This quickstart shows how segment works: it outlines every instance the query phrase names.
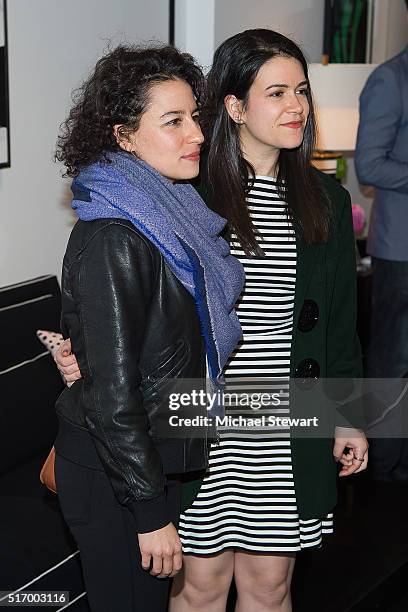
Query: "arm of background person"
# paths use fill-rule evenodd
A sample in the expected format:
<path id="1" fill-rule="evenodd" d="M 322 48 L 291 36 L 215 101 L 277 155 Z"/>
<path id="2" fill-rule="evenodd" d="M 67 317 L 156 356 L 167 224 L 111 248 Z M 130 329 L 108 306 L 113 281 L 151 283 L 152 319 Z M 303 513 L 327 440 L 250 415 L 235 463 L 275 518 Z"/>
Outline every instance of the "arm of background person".
<path id="1" fill-rule="evenodd" d="M 398 191 L 404 193 L 408 193 L 408 163 L 391 157 L 393 148 L 401 120 L 402 106 L 402 93 L 399 87 L 396 73 L 388 66 L 381 66 L 371 74 L 360 96 L 360 119 L 355 156 L 355 163 L 357 175 L 361 184 L 368 185 L 378 188 Z"/>

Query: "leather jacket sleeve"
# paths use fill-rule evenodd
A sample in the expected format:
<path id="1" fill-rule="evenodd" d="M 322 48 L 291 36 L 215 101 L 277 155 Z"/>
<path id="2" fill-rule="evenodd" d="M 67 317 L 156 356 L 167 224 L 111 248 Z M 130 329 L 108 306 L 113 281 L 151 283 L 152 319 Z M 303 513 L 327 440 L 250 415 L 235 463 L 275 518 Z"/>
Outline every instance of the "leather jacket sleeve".
<path id="1" fill-rule="evenodd" d="M 140 533 L 156 530 L 169 523 L 165 497 L 165 478 L 160 457 L 149 434 L 149 423 L 140 391 L 141 375 L 139 361 L 146 319 L 149 315 L 149 303 L 155 280 L 155 253 L 152 245 L 139 234 L 118 221 L 97 231 L 82 251 L 75 285 L 83 345 L 83 362 L 80 366 L 84 376 L 83 387 L 86 423 L 95 443 L 97 452 L 110 479 L 117 499 L 128 507 L 134 516 Z"/>

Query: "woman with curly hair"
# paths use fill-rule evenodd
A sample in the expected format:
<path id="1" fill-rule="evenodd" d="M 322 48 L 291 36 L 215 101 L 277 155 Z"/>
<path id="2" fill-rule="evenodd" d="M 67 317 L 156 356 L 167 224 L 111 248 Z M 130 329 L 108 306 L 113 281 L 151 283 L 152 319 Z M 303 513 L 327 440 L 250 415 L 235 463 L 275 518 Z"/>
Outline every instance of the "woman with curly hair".
<path id="1" fill-rule="evenodd" d="M 92 612 L 166 611 L 169 580 L 181 567 L 181 545 L 176 529 L 180 512 L 180 476 L 206 468 L 206 438 L 159 438 L 159 397 L 170 394 L 175 379 L 204 379 L 206 354 L 212 378 L 218 377 L 242 333 L 233 307 L 243 285 L 243 269 L 220 234 L 226 221 L 208 209 L 188 181 L 198 175 L 202 134 L 197 120 L 203 92 L 203 75 L 192 57 L 171 47 L 138 48 L 121 46 L 99 60 L 92 75 L 79 92 L 79 99 L 71 111 L 58 142 L 57 159 L 63 162 L 73 180 L 73 207 L 80 219 L 72 231 L 64 258 L 62 282 L 62 330 L 65 337 L 69 336 L 83 376 L 64 390 L 57 403 L 59 430 L 56 442 L 55 477 L 62 512 L 79 548 L 88 599 Z"/>

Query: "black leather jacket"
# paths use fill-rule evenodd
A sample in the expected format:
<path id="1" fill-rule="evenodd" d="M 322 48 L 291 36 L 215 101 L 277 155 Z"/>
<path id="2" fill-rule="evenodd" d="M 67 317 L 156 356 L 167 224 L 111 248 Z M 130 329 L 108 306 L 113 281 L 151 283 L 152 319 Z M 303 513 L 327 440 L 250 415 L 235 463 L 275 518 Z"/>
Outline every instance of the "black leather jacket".
<path id="1" fill-rule="evenodd" d="M 90 433 L 103 466 L 109 477 L 118 500 L 129 507 L 139 523 L 140 531 L 148 524 L 156 529 L 168 523 L 165 502 L 165 474 L 183 473 L 205 468 L 207 460 L 207 440 L 203 438 L 155 439 L 153 433 L 158 410 L 154 392 L 174 378 L 205 379 L 205 351 L 194 299 L 170 270 L 158 249 L 129 222 L 121 219 L 104 219 L 88 222 L 79 221 L 72 231 L 64 258 L 62 284 L 62 334 L 70 338 L 83 378 L 64 390 L 57 403 L 57 414 L 79 427 L 86 427 Z"/>

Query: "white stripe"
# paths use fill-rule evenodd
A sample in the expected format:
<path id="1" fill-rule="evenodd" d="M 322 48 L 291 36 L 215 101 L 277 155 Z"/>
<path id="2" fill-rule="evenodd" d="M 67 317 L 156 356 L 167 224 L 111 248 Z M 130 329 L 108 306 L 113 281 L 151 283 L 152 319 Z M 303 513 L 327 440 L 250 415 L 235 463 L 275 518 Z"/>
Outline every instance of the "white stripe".
<path id="1" fill-rule="evenodd" d="M 276 363 L 278 357 L 289 357 L 291 353 L 287 352 L 281 352 L 279 353 L 274 353 L 273 358 L 271 357 L 264 359 L 260 359 L 259 354 L 254 356 L 254 360 L 246 360 L 241 356 L 237 356 L 230 368 L 236 364 L 240 366 L 245 366 L 243 365 L 252 366 L 255 368 L 262 365 L 285 365 L 290 363 L 290 359 L 281 359 Z M 236 369 L 232 370 L 228 370 L 229 373 L 233 371 L 236 372 Z M 267 357 L 269 356 L 262 355 L 262 357 Z"/>
<path id="2" fill-rule="evenodd" d="M 267 374 L 272 372 L 277 374 L 286 372 L 288 368 L 281 369 L 277 368 L 273 369 L 269 368 L 262 369 L 262 368 L 258 369 L 257 367 L 256 371 L 258 375 L 263 373 Z M 238 368 L 233 370 L 234 375 L 235 374 L 241 374 L 248 373 L 248 369 L 242 369 Z M 232 373 L 230 369 L 229 373 Z"/>
<path id="3" fill-rule="evenodd" d="M 217 536 L 221 536 L 228 533 L 232 528 L 236 527 L 237 531 L 234 535 L 236 538 L 237 536 L 248 541 L 253 541 L 259 543 L 259 540 L 250 537 L 254 530 L 244 528 L 241 523 L 237 525 L 222 527 L 213 530 L 211 535 Z M 268 536 L 268 540 L 273 542 L 278 541 L 275 537 L 269 537 L 274 535 L 278 536 L 293 535 L 293 531 L 287 530 L 282 530 L 278 529 L 274 532 L 271 530 L 266 529 L 262 531 L 262 540 Z M 190 540 L 193 538 L 197 540 L 201 539 L 205 539 L 209 542 L 214 543 L 214 538 L 209 536 L 209 534 L 196 531 L 190 535 Z M 183 529 L 179 529 L 179 534 L 183 536 L 187 536 Z M 215 538 L 215 542 L 219 541 L 219 537 Z M 309 538 L 312 536 L 305 536 L 305 538 Z"/>
<path id="4" fill-rule="evenodd" d="M 279 337 L 281 336 L 282 332 L 291 331 L 292 327 L 287 330 L 285 325 L 281 325 L 279 329 L 275 331 L 270 329 L 270 324 L 269 326 L 265 323 L 261 325 L 255 325 L 255 323 L 251 321 L 246 321 L 247 325 L 241 322 L 241 324 L 243 331 L 248 333 L 248 335 L 254 335 L 255 330 L 259 332 L 258 336 L 259 335 L 269 336 L 273 337 L 275 335 Z M 246 333 L 244 335 L 246 338 Z"/>
<path id="5" fill-rule="evenodd" d="M 262 265 L 262 273 L 269 271 L 272 273 L 276 273 L 280 270 L 279 265 L 293 265 L 293 261 L 280 260 L 276 262 L 271 263 L 269 259 L 264 260 L 256 261 L 248 259 L 242 259 L 240 263 L 251 265 L 255 271 L 255 265 Z M 290 271 L 286 268 L 282 268 L 283 272 L 290 273 Z M 251 270 L 251 268 L 248 269 Z"/>
<path id="6" fill-rule="evenodd" d="M 245 458 L 235 457 L 228 462 L 228 468 L 241 470 L 245 469 L 249 472 L 265 472 L 269 469 L 272 470 L 274 466 L 280 470 L 284 470 L 286 468 L 283 464 L 287 463 L 288 470 L 292 469 L 292 464 L 290 454 L 286 457 L 281 457 L 279 452 L 277 459 L 279 460 L 273 464 L 272 460 L 270 463 L 266 461 L 261 462 L 264 465 L 259 465 L 261 458 L 256 459 L 253 463 L 255 465 L 242 465 L 248 463 Z M 211 475 L 218 467 L 221 471 L 225 463 L 225 457 L 213 457 L 210 460 L 209 470 Z M 238 461 L 242 461 L 242 463 L 238 463 Z"/>
<path id="7" fill-rule="evenodd" d="M 232 486 L 231 487 L 225 486 L 227 481 L 223 481 L 223 485 L 222 492 L 216 491 L 210 489 L 202 488 L 200 490 L 200 499 L 203 498 L 213 497 L 215 502 L 217 498 L 221 500 L 230 501 L 232 496 L 234 503 L 237 499 L 243 502 L 250 501 L 256 491 L 247 490 L 243 494 L 242 490 Z M 285 501 L 292 501 L 292 498 L 295 494 L 293 487 L 274 488 L 276 482 L 271 482 L 269 486 L 273 488 L 264 490 L 256 495 L 256 498 L 261 499 L 265 498 L 266 501 L 269 495 L 282 495 Z M 276 483 L 276 485 L 280 484 L 281 486 L 289 483 Z M 272 501 L 277 501 L 277 497 Z"/>
<path id="8" fill-rule="evenodd" d="M 252 435 L 246 430 L 243 434 L 237 428 L 231 429 L 225 428 L 221 435 L 221 439 L 225 436 L 229 438 L 233 434 L 236 439 L 240 438 L 241 439 L 256 439 L 253 433 Z M 269 439 L 272 441 L 276 441 L 275 438 L 276 437 L 275 433 L 270 433 L 269 428 L 267 429 L 261 429 L 255 432 L 257 438 L 260 436 L 265 439 Z M 278 457 L 279 461 L 281 459 Z"/>
<path id="9" fill-rule="evenodd" d="M 6 369 L 7 370 L 0 371 L 0 375 L 2 375 L 31 363 L 32 363 L 43 357 L 47 355 L 50 355 L 49 351 L 46 351 L 36 356 L 31 359 L 26 360 L 18 364 L 12 366 Z"/>
<path id="10" fill-rule="evenodd" d="M 281 471 L 285 468 L 282 466 L 268 466 L 262 471 L 265 473 L 265 477 L 270 476 L 269 472 L 273 470 L 278 470 L 272 474 L 280 479 L 293 481 L 293 476 L 290 465 L 285 467 L 289 470 L 286 474 Z M 252 479 L 260 483 L 262 478 L 259 474 L 245 473 L 245 475 L 242 474 L 243 469 L 242 465 L 234 470 L 232 469 L 230 464 L 228 464 L 229 476 L 237 476 L 237 478 L 242 478 L 249 482 Z M 217 482 L 221 479 L 225 478 L 225 475 L 222 470 L 222 466 L 212 466 L 211 471 L 212 481 Z M 217 474 L 217 470 L 219 470 L 220 474 Z M 204 487 L 205 482 L 203 484 Z"/>
<path id="11" fill-rule="evenodd" d="M 249 343 L 250 337 L 247 337 L 245 344 L 240 345 L 238 350 L 242 352 L 250 351 L 254 349 L 266 349 L 273 354 L 273 348 L 285 348 L 290 347 L 290 343 L 278 343 L 274 342 L 272 346 L 270 343 L 259 343 L 253 342 Z M 254 337 L 258 340 L 258 335 Z M 289 339 L 290 337 L 288 334 L 287 338 Z M 265 352 L 261 353 L 265 355 Z"/>
<path id="12" fill-rule="evenodd" d="M 55 612 L 61 612 L 61 611 L 66 609 L 85 595 L 86 595 L 86 591 L 85 591 L 79 595 L 67 604 L 61 608 L 60 608 Z"/>
<path id="13" fill-rule="evenodd" d="M 11 305 L 0 308 L 0 312 L 3 311 L 15 308 L 22 306 L 39 301 L 54 297 L 54 295 L 52 294 L 47 294 L 42 296 L 28 300 Z"/>
<path id="14" fill-rule="evenodd" d="M 34 583 L 40 579 L 65 563 L 70 559 L 79 554 L 79 550 L 77 550 L 77 551 L 70 555 L 62 561 L 55 565 L 24 585 L 20 587 L 11 593 L 9 593 L 1 598 L 0 597 L 0 602 L 4 600 L 10 595 L 12 595 L 21 591 Z"/>
<path id="15" fill-rule="evenodd" d="M 266 238 L 261 246 L 264 252 L 267 257 L 272 257 L 278 254 L 280 258 L 287 256 L 294 259 L 297 257 L 297 253 L 295 247 L 290 245 L 285 245 L 279 244 L 279 245 L 274 242 L 272 243 L 270 238 Z"/>
<path id="16" fill-rule="evenodd" d="M 269 211 L 270 209 L 270 205 L 266 203 L 260 203 L 257 205 L 249 204 L 248 207 L 252 214 L 252 211 Z M 279 203 L 277 202 L 276 202 L 277 204 Z M 274 204 L 275 206 L 275 201 Z"/>
<path id="17" fill-rule="evenodd" d="M 278 527 L 300 527 L 299 518 L 296 514 L 289 517 L 287 521 L 280 520 L 287 517 L 284 515 L 277 515 L 272 518 L 270 514 L 267 514 L 256 514 L 256 519 L 268 519 L 274 522 L 272 523 Z M 253 520 L 255 515 L 244 512 L 238 512 L 233 516 L 239 518 L 244 525 L 250 525 L 252 524 L 257 525 L 264 524 Z M 188 513 L 189 515 L 188 520 L 194 522 L 194 529 L 203 528 L 207 526 L 203 520 L 202 516 L 193 516 L 189 510 Z M 224 523 L 228 520 L 231 524 L 231 517 L 228 512 L 224 512 L 220 515 L 220 519 L 215 521 L 211 520 L 211 526 Z M 181 521 L 179 525 L 185 525 Z"/>
<path id="18" fill-rule="evenodd" d="M 251 285 L 245 287 L 245 291 L 244 298 L 247 294 L 264 295 L 269 295 L 271 291 L 271 287 L 270 284 L 264 283 L 260 283 L 254 286 L 252 282 Z M 276 292 L 276 298 L 281 296 L 287 299 L 294 301 L 294 287 L 292 288 L 283 287 L 279 288 L 274 286 L 274 292 Z"/>
<path id="19" fill-rule="evenodd" d="M 268 509 L 268 513 L 263 514 L 235 511 L 235 508 L 232 516 L 251 520 L 255 517 L 258 519 L 269 519 L 271 516 L 271 512 L 269 507 Z M 299 518 L 297 514 L 288 514 L 272 513 L 273 520 L 280 520 L 287 519 L 288 522 L 283 524 L 290 526 L 294 521 L 297 527 L 299 522 Z M 194 507 L 187 510 L 185 514 L 188 515 L 188 520 L 194 521 L 204 525 L 202 514 L 203 514 L 203 510 L 198 510 Z M 209 509 L 208 513 L 209 517 L 209 520 L 212 520 L 210 514 L 211 510 Z M 183 518 L 181 520 L 185 521 Z"/>
<path id="20" fill-rule="evenodd" d="M 288 236 L 288 232 L 287 228 L 282 228 L 284 229 L 272 227 L 267 227 L 265 228 L 257 228 L 257 231 L 262 234 L 264 233 L 268 233 L 279 234 Z"/>
<path id="21" fill-rule="evenodd" d="M 265 290 L 265 295 L 259 293 L 252 295 L 243 295 L 241 299 L 240 303 L 246 303 L 251 302 L 253 303 L 258 301 L 267 302 L 274 301 L 274 305 L 277 307 L 283 306 L 288 308 L 293 307 L 294 302 L 293 298 L 290 294 L 286 295 L 270 295 L 270 293 Z M 266 308 L 270 306 L 270 304 L 264 304 L 260 306 Z M 276 302 L 285 302 L 281 305 Z"/>
<path id="22" fill-rule="evenodd" d="M 288 282 L 293 282 L 295 285 L 295 277 L 291 278 L 291 277 L 281 275 L 274 277 L 274 275 L 270 276 L 261 274 L 256 275 L 248 272 L 246 274 L 246 287 L 251 286 L 257 287 L 258 286 L 270 287 L 271 281 L 276 281 L 279 283 L 284 281 L 290 283 Z M 260 281 L 265 280 L 269 281 L 269 283 L 264 283 Z M 286 271 L 286 274 L 291 272 Z"/>
<path id="23" fill-rule="evenodd" d="M 271 217 L 276 210 L 280 213 L 285 210 L 281 203 L 282 201 L 276 193 L 272 193 L 268 201 L 266 198 L 268 198 L 268 194 L 260 192 L 253 192 L 247 197 L 247 202 L 251 203 L 264 204 L 268 204 L 271 208 Z"/>
<path id="24" fill-rule="evenodd" d="M 264 220 L 267 224 L 272 218 L 274 221 L 278 220 L 286 223 L 286 225 L 288 228 L 288 234 L 290 231 L 287 220 L 286 215 L 278 214 L 270 214 L 266 208 L 262 211 L 257 210 L 257 212 L 254 211 L 255 206 L 248 206 L 251 212 L 250 214 L 251 218 L 256 219 Z"/>
<path id="25" fill-rule="evenodd" d="M 214 445 L 214 449 L 219 448 L 232 446 L 233 448 L 237 447 L 237 452 L 241 451 L 240 450 L 240 446 L 244 447 L 242 452 L 247 452 L 248 446 L 254 446 L 254 442 L 248 442 L 237 440 L 223 440 L 220 445 Z M 256 442 L 256 446 L 271 446 L 271 442 L 266 442 L 262 440 Z"/>
<path id="26" fill-rule="evenodd" d="M 274 520 L 271 520 L 260 523 L 252 520 L 245 520 L 239 519 L 239 525 L 251 527 L 259 527 L 260 525 L 281 527 L 288 529 L 288 527 L 292 527 L 292 531 L 289 532 L 293 534 L 293 530 L 300 527 L 299 522 L 295 520 L 293 524 L 286 522 L 282 522 Z M 225 517 L 219 520 L 211 522 L 211 528 L 221 526 L 221 525 L 231 523 L 231 517 Z M 190 520 L 196 519 L 198 525 L 194 525 L 194 529 L 204 529 L 209 526 L 203 522 L 201 517 L 189 517 Z M 267 515 L 264 517 L 270 519 L 271 517 Z M 180 527 L 183 527 L 183 525 L 180 521 Z M 245 517 L 249 519 L 254 517 Z M 236 516 L 234 513 L 234 519 Z"/>
<path id="27" fill-rule="evenodd" d="M 270 494 L 282 494 L 290 492 L 292 495 L 292 491 L 284 487 L 288 485 L 292 486 L 292 483 L 278 480 L 260 482 L 258 479 L 258 482 L 245 482 L 245 486 L 251 487 L 260 486 L 265 487 L 262 492 Z M 238 494 L 244 499 L 242 492 L 242 488 L 237 488 L 233 485 L 240 485 L 241 480 L 228 478 L 222 480 L 223 487 L 222 496 L 224 492 Z M 204 482 L 200 490 L 200 494 L 206 492 L 210 495 L 218 494 L 218 491 L 214 490 L 214 483 L 210 485 L 210 482 Z M 244 492 L 252 496 L 254 492 L 251 488 Z M 289 473 L 287 476 L 288 480 L 292 480 Z M 281 489 L 277 488 L 281 486 Z"/>
<path id="28" fill-rule="evenodd" d="M 52 278 L 55 276 L 50 274 L 51 275 L 46 275 L 26 281 L 25 281 L 11 285 L 5 286 L 1 288 L 0 287 L 0 292 L 13 290 L 13 289 L 24 286 L 37 283 L 50 278 Z"/>
<path id="29" fill-rule="evenodd" d="M 246 458 L 243 462 L 250 465 L 237 464 L 233 461 L 228 462 L 228 469 L 236 468 L 241 469 L 244 467 L 248 470 L 251 464 L 251 470 L 258 471 L 266 471 L 268 466 L 268 462 L 266 461 L 262 462 L 266 465 L 259 466 L 260 461 L 259 457 L 255 458 Z M 290 462 L 290 449 L 274 449 L 268 452 L 273 455 L 278 456 L 280 461 L 285 462 Z M 210 463 L 210 471 L 214 470 L 212 469 L 222 468 L 222 463 L 226 464 L 225 463 L 225 459 L 222 457 L 213 459 Z M 289 456 L 282 457 L 282 454 L 285 454 Z M 256 464 L 252 466 L 251 463 Z"/>

